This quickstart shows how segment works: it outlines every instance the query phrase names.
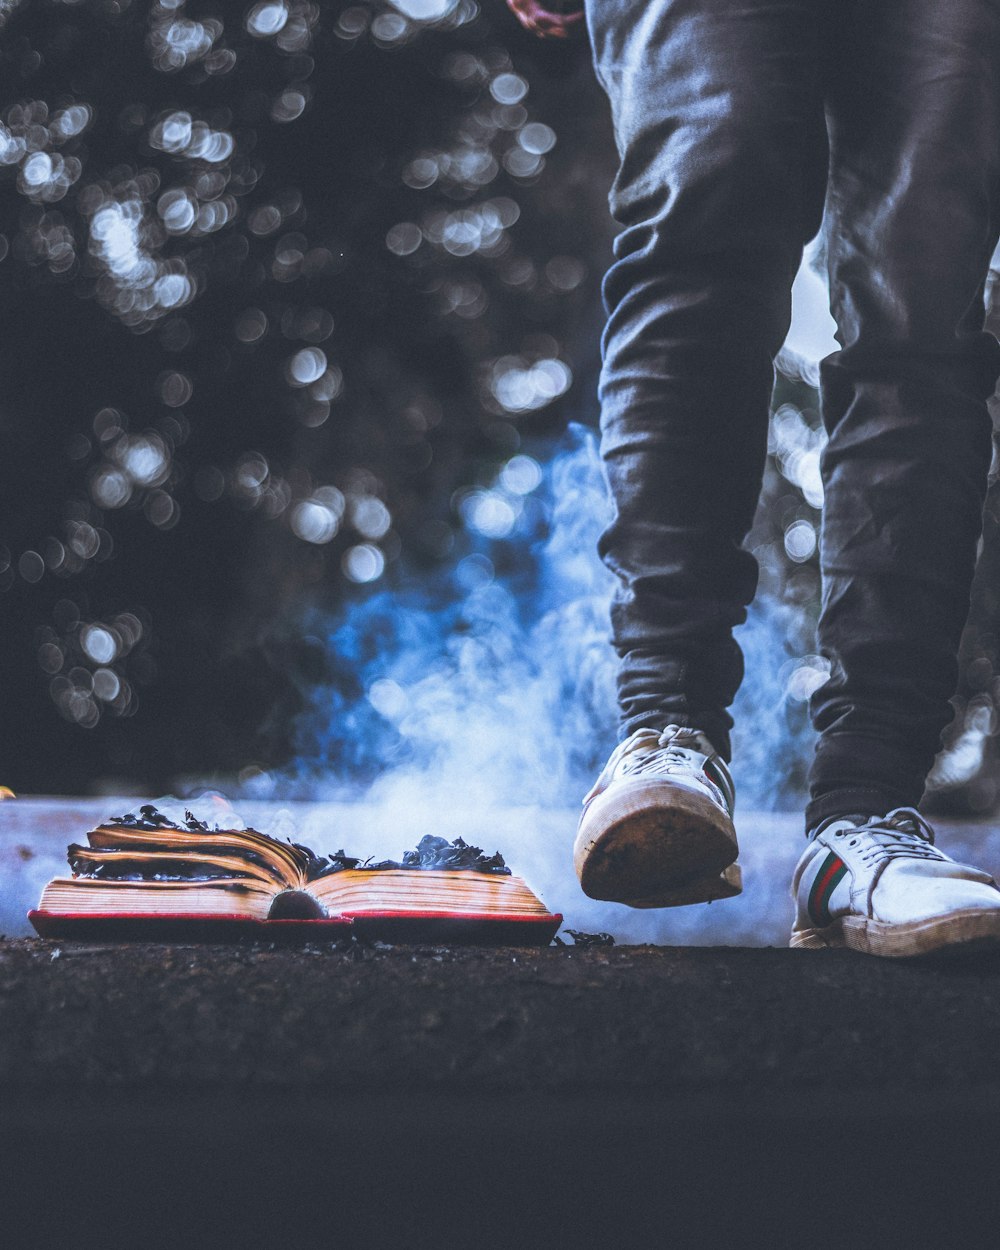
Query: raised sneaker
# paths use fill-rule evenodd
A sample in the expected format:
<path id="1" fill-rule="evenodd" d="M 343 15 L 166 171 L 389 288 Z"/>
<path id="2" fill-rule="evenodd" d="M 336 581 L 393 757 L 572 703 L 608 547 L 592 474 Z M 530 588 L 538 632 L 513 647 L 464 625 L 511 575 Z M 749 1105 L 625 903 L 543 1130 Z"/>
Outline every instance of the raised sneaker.
<path id="1" fill-rule="evenodd" d="M 792 889 L 798 910 L 789 945 L 809 949 L 844 946 L 867 953 L 892 957 L 910 957 L 940 950 L 1000 943 L 1000 890 L 989 874 L 953 860 L 934 845 L 934 829 L 914 808 L 900 807 L 880 817 L 855 816 L 825 822 L 815 831 L 795 870 Z"/>
<path id="2" fill-rule="evenodd" d="M 585 799 L 574 849 L 575 867 L 584 892 L 592 898 L 623 903 L 639 908 L 678 906 L 739 895 L 743 885 L 737 860 L 738 846 L 732 818 L 735 791 L 728 768 L 702 731 L 670 724 L 662 730 L 640 728 L 618 746 Z"/>

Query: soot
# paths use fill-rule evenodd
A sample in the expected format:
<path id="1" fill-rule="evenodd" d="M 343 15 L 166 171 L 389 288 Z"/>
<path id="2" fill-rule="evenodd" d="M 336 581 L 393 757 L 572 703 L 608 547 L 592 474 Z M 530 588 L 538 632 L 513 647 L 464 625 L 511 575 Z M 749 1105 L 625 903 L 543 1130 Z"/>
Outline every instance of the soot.
<path id="1" fill-rule="evenodd" d="M 589 933 L 566 928 L 566 933 L 573 938 L 575 946 L 582 947 L 614 947 L 616 938 L 606 932 Z"/>
<path id="2" fill-rule="evenodd" d="M 148 831 L 168 829 L 175 829 L 179 826 L 152 805 L 142 805 L 139 810 L 140 814 L 128 813 L 122 816 L 111 817 L 107 824 L 129 829 Z M 188 824 L 193 830 L 195 826 L 207 831 L 207 826 L 194 820 L 190 812 L 187 812 Z"/>
<path id="3" fill-rule="evenodd" d="M 309 863 L 306 870 L 307 880 L 315 880 L 342 871 L 356 868 L 360 862 L 360 858 L 348 856 L 343 849 L 339 850 L 328 856 L 318 856 L 309 848 L 293 843 L 300 850 L 306 853 L 309 857 Z"/>
<path id="4" fill-rule="evenodd" d="M 460 836 L 450 843 L 444 838 L 432 835 L 424 835 L 415 850 L 405 852 L 400 861 L 387 860 L 372 864 L 367 862 L 364 867 L 369 870 L 412 869 L 422 870 L 427 869 L 467 870 L 497 875 L 512 875 L 500 853 L 496 852 L 491 856 L 485 855 L 481 848 L 469 845 Z"/>
<path id="5" fill-rule="evenodd" d="M 310 881 L 360 866 L 369 871 L 408 869 L 417 870 L 463 870 L 495 875 L 512 875 L 500 851 L 488 856 L 480 847 L 468 844 L 459 836 L 451 842 L 440 836 L 425 835 L 414 850 L 404 852 L 400 860 L 386 860 L 375 863 L 364 862 L 341 849 L 329 855 L 318 855 L 310 847 L 287 839 L 288 844 L 306 858 L 305 877 Z M 137 831 L 160 831 L 182 829 L 150 803 L 140 807 L 138 816 L 132 813 L 110 818 L 107 825 Z M 72 853 L 82 848 L 70 847 L 70 862 L 76 875 L 112 877 L 131 880 L 151 879 L 147 875 L 131 872 L 124 863 L 120 872 L 109 871 L 109 865 L 92 866 L 82 861 L 73 862 Z M 186 810 L 184 829 L 210 837 L 221 830 L 217 824 L 213 829 Z M 232 874 L 207 870 L 203 866 L 196 872 L 199 879 Z M 190 875 L 161 874 L 151 878 L 155 880 L 191 879 Z M 255 830 L 246 830 L 271 842 L 278 841 Z M 249 850 L 244 857 L 258 859 Z"/>

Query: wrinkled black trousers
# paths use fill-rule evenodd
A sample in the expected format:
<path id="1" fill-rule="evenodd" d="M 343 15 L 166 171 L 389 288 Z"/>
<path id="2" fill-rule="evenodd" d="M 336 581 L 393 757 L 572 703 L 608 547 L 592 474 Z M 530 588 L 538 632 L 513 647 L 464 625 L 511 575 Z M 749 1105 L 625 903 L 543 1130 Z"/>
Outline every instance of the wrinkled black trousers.
<path id="1" fill-rule="evenodd" d="M 997 236 L 1000 147 L 1000 2 L 996 0 L 586 0 L 596 68 L 610 99 L 621 164 L 610 198 L 620 230 L 604 290 L 608 313 L 601 384 L 602 447 L 617 512 L 600 548 L 620 583 L 612 611 L 624 732 L 673 721 L 702 726 L 728 758 L 731 702 L 743 675 L 742 656 L 732 636 L 756 590 L 758 564 L 741 545 L 750 527 L 762 482 L 773 364 L 790 322 L 790 287 L 805 243 L 824 225 L 832 302 L 841 348 L 821 366 L 823 417 L 829 438 L 822 461 L 825 495 L 820 550 L 824 592 L 818 642 L 833 671 L 810 704 L 819 739 L 811 774 L 807 827 L 828 815 L 883 811 L 919 802 L 957 684 L 957 650 L 967 611 L 991 453 L 991 427 L 986 405 L 1000 372 L 1000 344 L 984 331 L 983 284 Z"/>

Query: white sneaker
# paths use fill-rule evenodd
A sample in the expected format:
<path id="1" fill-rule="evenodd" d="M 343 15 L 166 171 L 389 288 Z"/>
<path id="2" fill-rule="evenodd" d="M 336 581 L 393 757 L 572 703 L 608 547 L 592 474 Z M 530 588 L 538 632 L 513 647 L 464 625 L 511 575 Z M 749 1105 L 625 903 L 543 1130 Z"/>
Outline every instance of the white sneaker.
<path id="1" fill-rule="evenodd" d="M 727 767 L 703 732 L 670 724 L 663 731 L 639 729 L 617 747 L 585 800 L 574 849 L 575 868 L 587 896 L 641 908 L 676 906 L 730 897 L 741 893 L 742 877 L 735 860 L 739 849 L 732 820 L 735 789 Z"/>
<path id="2" fill-rule="evenodd" d="M 800 859 L 791 887 L 798 906 L 790 946 L 811 949 L 841 945 L 870 954 L 899 957 L 923 954 L 945 947 L 1000 943 L 1000 890 L 990 875 L 954 861 L 934 846 L 934 830 L 915 809 L 902 807 L 882 817 L 839 819 L 819 828 Z"/>

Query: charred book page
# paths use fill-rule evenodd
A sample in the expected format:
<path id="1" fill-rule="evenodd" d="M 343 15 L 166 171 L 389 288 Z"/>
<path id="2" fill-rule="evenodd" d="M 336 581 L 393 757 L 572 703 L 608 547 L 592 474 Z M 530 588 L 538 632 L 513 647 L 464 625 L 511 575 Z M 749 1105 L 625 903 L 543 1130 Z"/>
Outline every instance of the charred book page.
<path id="1" fill-rule="evenodd" d="M 563 918 L 549 912 L 523 880 L 512 873 L 499 853 L 489 856 L 458 838 L 451 842 L 429 835 L 397 861 L 363 862 L 342 850 L 323 856 L 296 842 L 282 841 L 252 829 L 212 828 L 188 813 L 183 824 L 175 823 L 147 804 L 138 813 L 113 818 L 87 834 L 87 845 L 72 843 L 66 852 L 71 875 L 54 878 L 44 887 L 38 908 L 28 915 L 38 934 L 48 937 L 123 940 L 225 940 L 245 937 L 338 936 L 353 933 L 373 941 L 544 945 L 550 942 Z"/>

